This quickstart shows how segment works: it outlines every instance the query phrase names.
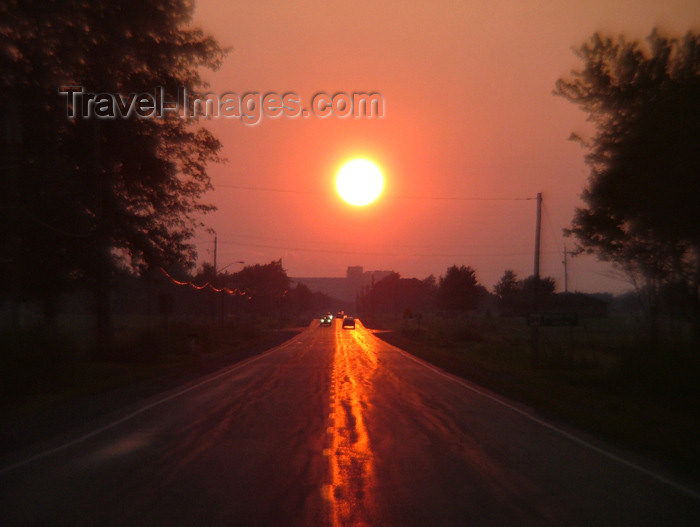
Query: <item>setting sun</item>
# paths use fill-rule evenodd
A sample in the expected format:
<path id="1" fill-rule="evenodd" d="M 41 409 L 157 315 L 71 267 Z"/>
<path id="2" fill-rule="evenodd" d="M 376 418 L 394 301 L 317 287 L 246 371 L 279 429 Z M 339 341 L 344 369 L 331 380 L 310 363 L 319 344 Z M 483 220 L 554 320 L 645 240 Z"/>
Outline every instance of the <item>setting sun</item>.
<path id="1" fill-rule="evenodd" d="M 343 200 L 352 205 L 361 206 L 368 205 L 377 199 L 381 193 L 384 185 L 384 180 L 382 172 L 374 163 L 366 159 L 356 158 L 344 164 L 337 174 L 336 183 L 336 189 Z"/>

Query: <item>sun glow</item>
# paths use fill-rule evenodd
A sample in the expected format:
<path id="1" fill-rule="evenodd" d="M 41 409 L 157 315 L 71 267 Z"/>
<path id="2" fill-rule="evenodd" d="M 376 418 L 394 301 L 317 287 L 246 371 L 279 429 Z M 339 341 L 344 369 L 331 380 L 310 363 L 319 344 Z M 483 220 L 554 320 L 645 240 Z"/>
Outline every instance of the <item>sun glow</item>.
<path id="1" fill-rule="evenodd" d="M 383 190 L 384 182 L 383 174 L 376 164 L 366 159 L 360 158 L 356 158 L 344 164 L 339 171 L 336 178 L 336 189 L 343 200 L 352 205 L 357 206 L 362 206 L 370 204 L 377 199 Z"/>

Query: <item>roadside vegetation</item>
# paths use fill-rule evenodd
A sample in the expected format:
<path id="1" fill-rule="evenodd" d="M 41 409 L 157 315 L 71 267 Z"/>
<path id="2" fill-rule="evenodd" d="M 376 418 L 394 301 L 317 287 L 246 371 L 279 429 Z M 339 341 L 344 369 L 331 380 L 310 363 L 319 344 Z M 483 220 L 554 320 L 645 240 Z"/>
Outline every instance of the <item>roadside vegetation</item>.
<path id="1" fill-rule="evenodd" d="M 71 401 L 106 392 L 112 389 L 138 384 L 154 384 L 165 379 L 180 379 L 182 383 L 190 378 L 245 359 L 281 343 L 295 335 L 295 329 L 280 329 L 263 322 L 241 324 L 229 321 L 223 326 L 206 322 L 180 322 L 167 327 L 163 326 L 149 327 L 141 325 L 120 328 L 109 347 L 97 356 L 93 352 L 84 330 L 59 328 L 52 326 L 39 326 L 24 330 L 6 330 L 0 332 L 0 349 L 4 350 L 0 357 L 0 420 L 19 418 Z"/>
<path id="2" fill-rule="evenodd" d="M 236 273 L 217 273 L 207 264 L 195 275 L 174 271 L 176 278 L 164 271 L 155 272 L 144 278 L 122 275 L 116 278 L 111 295 L 111 325 L 109 342 L 97 335 L 89 292 L 79 291 L 64 296 L 53 316 L 47 317 L 40 303 L 26 303 L 22 306 L 23 324 L 13 325 L 2 318 L 8 312 L 0 309 L 0 391 L 0 416 L 20 415 L 113 388 L 186 372 L 197 373 L 239 361 L 282 342 L 295 334 L 290 328 L 308 325 L 312 315 L 331 302 L 326 295 L 311 292 L 301 284 L 292 285 L 279 260 L 268 263 L 245 266 Z"/>
<path id="3" fill-rule="evenodd" d="M 531 334 L 524 317 L 462 317 L 426 316 L 419 319 L 384 317 L 364 318 L 363 323 L 368 327 L 393 331 L 377 333 L 379 337 L 447 371 L 480 384 L 496 392 L 527 404 L 546 416 L 581 429 L 617 445 L 670 463 L 689 477 L 700 478 L 700 424 L 696 418 L 700 413 L 700 361 L 688 335 L 665 340 L 663 347 L 653 347 L 640 336 L 640 325 L 636 319 L 624 316 L 582 319 L 577 327 L 541 327 L 541 360 L 539 369 L 531 366 Z"/>

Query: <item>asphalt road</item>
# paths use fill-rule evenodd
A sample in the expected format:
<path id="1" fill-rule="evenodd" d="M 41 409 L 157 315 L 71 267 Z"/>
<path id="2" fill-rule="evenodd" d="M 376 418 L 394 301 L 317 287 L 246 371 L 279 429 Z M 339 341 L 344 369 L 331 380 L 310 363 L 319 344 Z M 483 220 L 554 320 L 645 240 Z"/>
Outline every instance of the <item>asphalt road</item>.
<path id="1" fill-rule="evenodd" d="M 330 329 L 313 325 L 292 340 L 263 354 L 124 409 L 53 440 L 5 455 L 0 462 L 0 522 L 4 525 L 94 525 L 351 526 L 641 526 L 700 525 L 700 494 L 697 488 L 665 474 L 662 468 L 614 451 L 596 441 L 542 419 L 533 412 L 425 364 L 380 340 L 359 324 L 356 330 L 342 330 L 337 322 Z"/>

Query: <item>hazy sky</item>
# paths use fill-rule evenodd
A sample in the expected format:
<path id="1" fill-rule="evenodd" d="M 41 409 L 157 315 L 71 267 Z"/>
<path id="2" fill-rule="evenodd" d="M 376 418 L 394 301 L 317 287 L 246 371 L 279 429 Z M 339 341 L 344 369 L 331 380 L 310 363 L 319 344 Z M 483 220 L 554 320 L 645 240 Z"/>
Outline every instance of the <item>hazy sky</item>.
<path id="1" fill-rule="evenodd" d="M 700 29 L 700 1 L 524 1 L 520 0 L 401 2 L 252 1 L 198 0 L 193 23 L 232 49 L 218 73 L 204 72 L 212 93 L 296 92 L 306 107 L 317 92 L 380 92 L 386 105 L 384 118 L 264 118 L 254 127 L 233 119 L 214 119 L 207 123 L 223 143 L 227 164 L 210 168 L 215 191 L 206 196 L 219 209 L 204 220 L 218 232 L 218 267 L 240 259 L 251 265 L 281 258 L 289 276 L 343 276 L 348 265 L 361 265 L 367 270 L 393 270 L 405 277 L 441 276 L 452 264 L 473 266 L 481 283 L 491 289 L 507 268 L 523 277 L 532 274 L 536 208 L 535 195 L 542 191 L 544 203 L 541 274 L 554 277 L 563 291 L 563 247 L 574 247 L 561 233 L 569 224 L 588 176 L 581 146 L 568 140 L 571 132 L 586 132 L 585 115 L 565 99 L 551 95 L 557 79 L 582 66 L 573 52 L 597 30 L 642 39 L 656 26 L 675 35 Z M 334 190 L 334 177 L 342 162 L 357 155 L 371 158 L 381 166 L 386 178 L 385 192 L 375 204 L 355 209 L 340 200 Z M 575 258 L 569 264 L 569 289 L 584 291 L 619 291 L 627 284 L 609 277 L 612 268 L 591 258 Z M 197 239 L 201 261 L 213 261 L 213 236 L 202 232 Z"/>

